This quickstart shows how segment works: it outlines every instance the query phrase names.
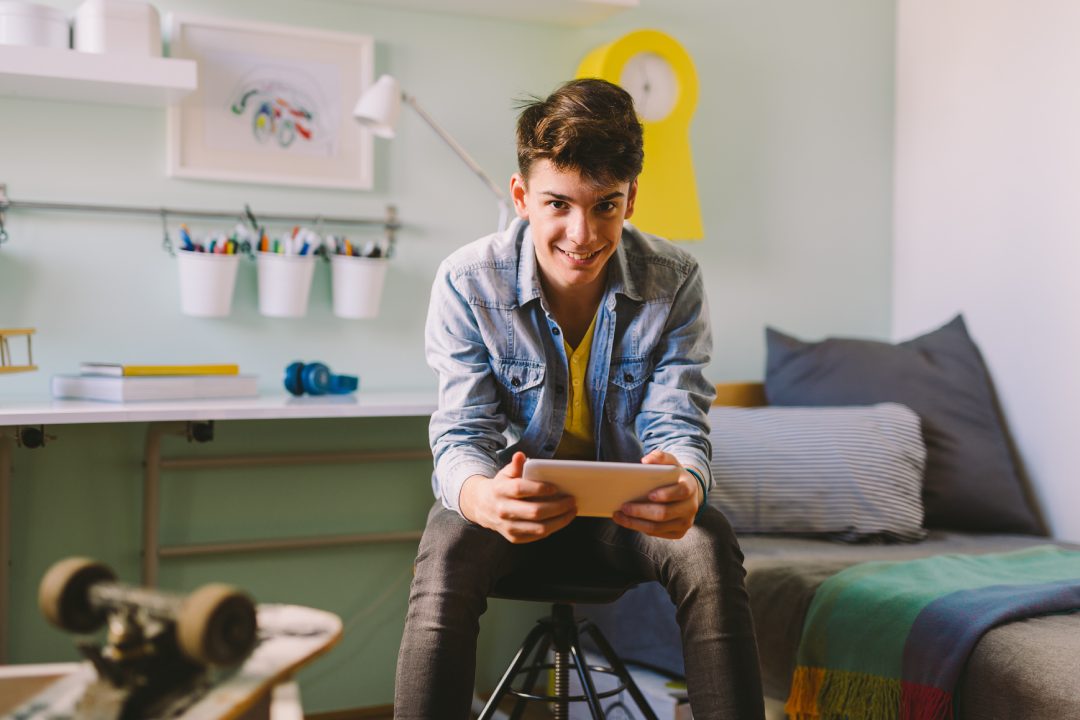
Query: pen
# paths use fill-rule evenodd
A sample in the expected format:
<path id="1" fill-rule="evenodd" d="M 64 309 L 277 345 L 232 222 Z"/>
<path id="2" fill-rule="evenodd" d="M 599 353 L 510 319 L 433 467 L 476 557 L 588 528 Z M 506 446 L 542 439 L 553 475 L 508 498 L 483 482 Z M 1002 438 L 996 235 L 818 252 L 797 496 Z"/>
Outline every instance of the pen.
<path id="1" fill-rule="evenodd" d="M 251 225 L 252 229 L 262 234 L 256 219 L 251 210 L 249 205 L 245 204 L 245 213 Z"/>

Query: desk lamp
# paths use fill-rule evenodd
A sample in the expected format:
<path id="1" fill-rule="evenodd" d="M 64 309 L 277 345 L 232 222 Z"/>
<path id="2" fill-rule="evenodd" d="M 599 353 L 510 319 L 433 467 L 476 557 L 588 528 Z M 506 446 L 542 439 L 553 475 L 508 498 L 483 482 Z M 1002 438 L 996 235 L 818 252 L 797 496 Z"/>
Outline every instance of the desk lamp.
<path id="1" fill-rule="evenodd" d="M 506 192 L 496 185 L 469 154 L 417 103 L 414 97 L 402 91 L 397 80 L 390 75 L 382 75 L 358 100 L 353 111 L 354 117 L 362 124 L 370 128 L 376 136 L 389 139 L 395 137 L 395 128 L 400 112 L 402 101 L 411 106 L 436 133 L 466 164 L 484 183 L 498 199 L 498 230 L 504 230 L 509 220 L 510 206 Z"/>

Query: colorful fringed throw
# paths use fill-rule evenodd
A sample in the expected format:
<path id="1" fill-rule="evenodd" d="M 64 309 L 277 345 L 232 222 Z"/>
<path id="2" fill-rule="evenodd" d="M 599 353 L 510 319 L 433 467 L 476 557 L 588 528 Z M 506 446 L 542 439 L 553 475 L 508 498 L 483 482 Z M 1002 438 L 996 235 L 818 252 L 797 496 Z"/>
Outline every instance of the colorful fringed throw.
<path id="1" fill-rule="evenodd" d="M 1042 614 L 1080 610 L 1080 553 L 1047 546 L 1009 553 L 985 555 L 944 555 L 907 562 L 867 562 L 841 571 L 824 582 L 815 593 L 805 622 L 786 713 L 797 720 L 945 720 L 953 717 L 953 690 L 971 650 L 986 631 L 1006 622 Z"/>

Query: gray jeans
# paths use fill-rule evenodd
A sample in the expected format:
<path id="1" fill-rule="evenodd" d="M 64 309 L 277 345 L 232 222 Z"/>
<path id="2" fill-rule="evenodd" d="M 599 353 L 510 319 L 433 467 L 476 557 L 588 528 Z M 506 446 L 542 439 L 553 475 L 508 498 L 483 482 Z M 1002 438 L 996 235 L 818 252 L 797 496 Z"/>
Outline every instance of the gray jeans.
<path id="1" fill-rule="evenodd" d="M 660 581 L 673 601 L 681 634 L 690 702 L 695 720 L 762 720 L 764 713 L 757 650 L 744 580 L 743 555 L 726 517 L 707 506 L 684 537 L 676 541 L 654 538 L 621 527 L 606 519 L 578 518 L 566 528 L 538 542 L 514 546 L 492 530 L 468 522 L 455 512 L 437 505 L 431 510 L 418 552 L 407 617 L 397 665 L 395 700 L 395 720 L 466 720 L 471 705 L 479 618 L 487 608 L 487 597 L 498 580 L 518 568 L 528 568 L 530 572 L 575 573 L 604 571 L 640 581 Z"/>

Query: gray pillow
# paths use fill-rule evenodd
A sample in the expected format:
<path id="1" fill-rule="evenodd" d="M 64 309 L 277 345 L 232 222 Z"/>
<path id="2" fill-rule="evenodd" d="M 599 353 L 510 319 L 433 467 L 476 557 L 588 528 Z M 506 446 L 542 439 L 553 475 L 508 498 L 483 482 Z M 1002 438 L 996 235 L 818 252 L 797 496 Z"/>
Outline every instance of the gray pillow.
<path id="1" fill-rule="evenodd" d="M 772 407 L 756 408 L 714 407 L 710 412 L 714 484 L 707 501 L 726 515 L 738 533 L 786 533 L 827 535 L 844 540 L 888 539 L 910 541 L 924 538 L 921 491 L 926 455 L 918 416 L 906 406 L 890 403 L 867 407 L 799 408 Z"/>
<path id="2" fill-rule="evenodd" d="M 996 406 L 988 372 L 961 316 L 937 330 L 898 345 L 870 340 L 834 338 L 809 343 L 767 328 L 766 396 L 770 405 L 791 406 L 865 405 L 895 401 L 911 408 L 920 416 L 928 454 L 923 489 L 926 527 L 965 531 L 1046 534 L 1026 499 Z"/>

